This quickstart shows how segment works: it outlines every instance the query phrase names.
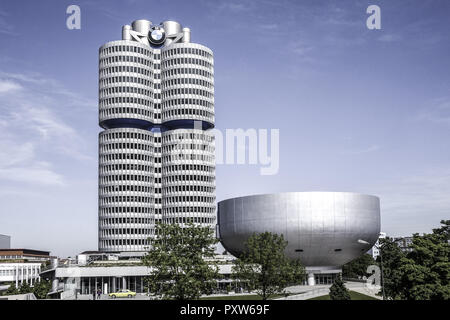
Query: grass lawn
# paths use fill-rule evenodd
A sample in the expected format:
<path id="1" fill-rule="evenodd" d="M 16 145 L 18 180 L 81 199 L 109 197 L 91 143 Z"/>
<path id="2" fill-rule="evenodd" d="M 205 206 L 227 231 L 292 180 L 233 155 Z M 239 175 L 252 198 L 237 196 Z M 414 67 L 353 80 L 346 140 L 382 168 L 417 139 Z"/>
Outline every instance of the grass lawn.
<path id="1" fill-rule="evenodd" d="M 370 296 L 369 296 L 353 291 L 349 291 L 349 293 L 352 301 L 353 300 L 379 300 L 375 298 Z M 325 296 L 321 296 L 309 299 L 307 300 L 331 300 L 329 295 L 323 295 Z"/>

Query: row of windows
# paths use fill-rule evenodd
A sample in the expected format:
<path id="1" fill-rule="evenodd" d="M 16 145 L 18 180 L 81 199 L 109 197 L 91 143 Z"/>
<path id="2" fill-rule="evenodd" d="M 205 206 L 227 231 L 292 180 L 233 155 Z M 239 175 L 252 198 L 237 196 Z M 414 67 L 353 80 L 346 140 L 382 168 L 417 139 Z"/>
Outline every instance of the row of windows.
<path id="1" fill-rule="evenodd" d="M 168 173 L 180 171 L 200 171 L 204 173 L 206 172 L 213 173 L 214 173 L 215 169 L 215 167 L 210 165 L 192 164 L 180 164 L 178 165 L 172 165 L 164 166 L 164 173 Z"/>
<path id="2" fill-rule="evenodd" d="M 104 172 L 113 171 L 119 171 L 123 170 L 130 171 L 143 171 L 150 172 L 152 168 L 152 166 L 148 165 L 137 164 L 133 164 L 125 163 L 127 164 L 120 163 L 122 164 L 116 164 L 102 165 L 100 169 Z"/>
<path id="3" fill-rule="evenodd" d="M 99 81 L 99 87 L 103 87 L 109 84 L 118 83 L 132 83 L 139 84 L 147 86 L 152 87 L 152 82 L 146 78 L 133 76 L 110 76 L 112 77 L 107 77 L 100 80 Z"/>
<path id="4" fill-rule="evenodd" d="M 117 218 L 105 218 L 101 219 L 100 224 L 101 226 L 105 226 L 119 224 L 150 224 L 154 223 L 154 219 L 141 217 L 119 217 Z"/>
<path id="5" fill-rule="evenodd" d="M 210 142 L 214 141 L 214 135 L 202 132 L 203 133 L 189 132 L 169 132 L 168 134 L 164 134 L 163 137 L 163 141 L 164 143 L 173 142 L 171 141 L 177 142 L 178 140 L 182 140 L 187 139 L 205 141 Z"/>
<path id="6" fill-rule="evenodd" d="M 99 189 L 99 193 L 103 194 L 107 193 L 120 192 L 141 192 L 145 193 L 154 192 L 152 191 L 157 192 L 155 187 L 155 190 L 151 187 L 139 185 L 116 185 L 112 186 L 101 186 Z"/>
<path id="7" fill-rule="evenodd" d="M 210 102 L 202 99 L 184 98 L 177 98 L 175 99 L 170 99 L 164 100 L 162 104 L 163 110 L 166 108 L 171 107 L 175 107 L 175 106 L 179 109 L 181 109 L 189 105 L 190 107 L 199 106 L 204 107 L 208 109 L 213 109 L 213 103 Z"/>
<path id="8" fill-rule="evenodd" d="M 117 114 L 132 114 L 150 117 L 153 115 L 157 118 L 161 119 L 161 114 L 157 113 L 153 114 L 151 110 L 152 109 L 131 107 L 109 107 L 110 105 L 114 105 L 122 103 L 132 103 L 137 105 L 150 107 L 152 103 L 148 100 L 139 98 L 127 97 L 117 97 L 113 98 L 108 98 L 101 101 L 99 105 L 101 109 L 100 113 L 103 116 Z M 214 116 L 214 113 L 208 110 L 198 109 L 191 105 L 192 108 L 182 108 L 170 109 L 162 112 L 165 119 L 176 116 L 192 115 L 201 116 L 211 120 Z M 206 101 L 198 99 L 193 99 L 197 106 L 209 109 L 212 109 L 212 104 Z M 174 99 L 169 102 L 176 102 Z"/>
<path id="9" fill-rule="evenodd" d="M 170 153 L 174 151 L 175 150 L 179 151 L 181 153 L 188 153 L 191 151 L 199 150 L 208 152 L 213 153 L 215 149 L 213 148 L 215 147 L 207 143 L 196 143 L 198 144 L 192 143 L 182 143 L 178 142 L 180 143 L 165 145 L 164 143 L 162 148 L 164 153 Z"/>
<path id="10" fill-rule="evenodd" d="M 170 193 L 177 192 L 196 192 L 209 193 L 213 193 L 215 190 L 215 188 L 201 185 L 184 185 L 180 186 L 172 186 L 166 187 L 164 188 L 164 192 L 172 192 Z"/>
<path id="11" fill-rule="evenodd" d="M 108 54 L 118 52 L 132 52 L 150 56 L 153 52 L 147 49 L 143 48 L 139 46 L 127 45 L 112 45 L 114 46 L 107 47 L 102 50 L 101 49 L 101 54 Z M 156 54 L 155 57 L 156 59 Z"/>
<path id="12" fill-rule="evenodd" d="M 22 275 L 22 271 L 23 269 L 23 273 L 28 275 L 29 276 L 35 276 L 39 275 L 40 268 L 32 267 L 26 267 L 28 266 L 23 267 L 21 266 L 18 271 L 17 273 L 15 269 L 0 269 L 0 277 L 5 276 L 16 276 L 16 275 L 20 276 Z"/>
<path id="13" fill-rule="evenodd" d="M 188 75 L 186 74 L 193 75 L 197 75 L 205 77 L 211 79 L 213 78 L 213 74 L 210 72 L 202 69 L 196 68 L 191 68 L 176 68 L 165 70 L 162 73 L 163 79 L 164 79 L 170 76 L 183 75 Z"/>
<path id="14" fill-rule="evenodd" d="M 173 204 L 183 202 L 197 202 L 212 203 L 215 201 L 215 197 L 206 196 L 202 196 L 190 195 L 189 196 L 185 195 L 174 195 L 172 196 L 167 196 L 163 198 L 163 204 Z"/>
<path id="15" fill-rule="evenodd" d="M 167 88 L 171 86 L 180 85 L 187 85 L 185 84 L 193 85 L 197 85 L 211 89 L 215 88 L 214 87 L 212 83 L 212 82 L 204 80 L 205 79 L 200 79 L 192 77 L 187 77 L 183 78 L 178 78 L 168 79 L 164 81 L 162 87 L 163 89 Z"/>
<path id="16" fill-rule="evenodd" d="M 213 224 L 215 220 L 216 219 L 204 217 L 178 217 L 174 218 L 168 218 L 163 220 L 167 223 L 173 224 L 176 223 L 185 223 L 183 224 L 190 223 L 211 224 Z"/>
<path id="17" fill-rule="evenodd" d="M 163 183 L 188 182 L 186 181 L 200 182 L 209 183 L 213 183 L 215 180 L 213 176 L 187 175 L 175 175 L 173 176 L 163 176 Z"/>
<path id="18" fill-rule="evenodd" d="M 152 229 L 142 228 L 115 228 L 113 229 L 105 229 L 100 231 L 102 237 L 112 236 L 117 235 L 132 235 L 130 236 L 137 235 L 139 236 L 144 235 L 149 235 L 154 234 Z"/>
<path id="19" fill-rule="evenodd" d="M 179 48 L 175 48 L 167 50 L 163 50 L 162 55 L 162 59 L 165 59 L 176 54 L 192 54 L 205 57 L 209 59 L 213 58 L 212 54 L 204 50 L 198 48 L 182 47 L 177 47 Z"/>
<path id="20" fill-rule="evenodd" d="M 143 196 L 133 196 L 127 195 L 129 196 L 114 196 L 100 197 L 99 200 L 100 204 L 102 205 L 114 203 L 118 203 L 125 202 L 130 203 L 134 202 L 145 203 L 149 204 L 153 203 L 153 197 Z"/>
<path id="21" fill-rule="evenodd" d="M 100 77 L 113 73 L 127 72 L 130 73 L 137 73 L 142 75 L 151 76 L 151 70 L 147 68 L 143 68 L 130 65 L 121 65 L 119 66 L 113 66 L 100 69 L 99 74 Z"/>
<path id="22" fill-rule="evenodd" d="M 102 105 L 100 111 L 100 119 L 104 119 L 114 115 L 120 115 L 120 117 L 124 117 L 126 113 L 127 114 L 131 114 L 135 117 L 142 116 L 139 118 L 148 119 L 153 119 L 153 115 L 154 115 L 150 110 L 142 108 L 124 107 L 110 107 L 104 108 L 106 107 Z"/>
<path id="23" fill-rule="evenodd" d="M 124 139 L 131 139 L 148 140 L 152 140 L 153 136 L 152 134 L 147 132 L 147 131 L 142 130 L 142 132 L 128 131 L 107 131 L 103 132 L 100 136 L 100 142 L 109 141 L 107 140 Z M 154 141 L 157 141 L 156 137 Z"/>
<path id="24" fill-rule="evenodd" d="M 172 215 L 175 215 L 183 213 L 184 214 L 203 214 L 215 216 L 216 205 L 212 204 L 208 204 L 210 205 L 208 207 L 206 203 L 205 206 L 200 207 L 194 206 L 186 206 L 180 207 L 182 206 L 165 207 L 163 210 L 163 217 L 166 218 Z"/>
<path id="25" fill-rule="evenodd" d="M 132 153 L 112 153 L 110 154 L 101 154 L 99 158 L 100 158 L 100 163 L 104 163 L 108 161 L 121 160 L 133 160 L 146 161 L 150 161 L 152 160 L 152 156 L 144 154 Z M 155 162 L 157 162 L 158 158 L 155 158 Z M 159 163 L 160 161 L 161 163 L 161 158 L 159 158 Z"/>
<path id="26" fill-rule="evenodd" d="M 164 119 L 168 119 L 173 118 L 187 116 L 195 116 L 202 117 L 208 120 L 212 120 L 214 116 L 214 114 L 213 113 L 206 110 L 192 109 L 173 109 L 175 110 L 164 111 L 163 114 Z"/>
<path id="27" fill-rule="evenodd" d="M 100 97 L 104 97 L 104 96 L 113 94 L 117 93 L 121 93 L 138 94 L 145 95 L 151 97 L 154 93 L 150 90 L 138 87 L 124 86 L 118 86 L 116 87 L 112 87 L 101 89 L 99 91 Z"/>
<path id="28" fill-rule="evenodd" d="M 130 55 L 125 55 L 127 56 L 113 56 L 104 58 L 100 58 L 99 63 L 100 70 L 110 64 L 115 63 L 122 62 L 137 63 L 146 66 L 151 67 L 153 62 L 149 59 Z"/>
<path id="29" fill-rule="evenodd" d="M 117 143 L 112 143 L 102 144 L 100 147 L 100 151 L 103 152 L 110 150 L 123 149 L 134 149 L 142 151 L 152 151 L 153 149 L 151 145 L 145 143 L 141 143 L 119 142 Z"/>
<path id="30" fill-rule="evenodd" d="M 164 159 L 165 162 L 188 161 L 199 161 L 211 163 L 215 160 L 213 156 L 206 155 L 202 154 L 188 154 L 184 153 L 182 154 L 176 154 L 165 156 Z"/>
<path id="31" fill-rule="evenodd" d="M 167 98 L 174 95 L 198 95 L 203 96 L 207 98 L 213 98 L 213 94 L 207 90 L 203 90 L 195 88 L 174 88 L 176 89 L 171 89 L 163 91 L 162 99 Z"/>
<path id="32" fill-rule="evenodd" d="M 166 67 L 178 65 L 183 64 L 193 64 L 202 66 L 208 68 L 212 69 L 213 65 L 209 62 L 202 59 L 194 58 L 188 57 L 190 58 L 176 58 L 168 59 L 163 61 L 163 66 Z"/>
<path id="33" fill-rule="evenodd" d="M 137 213 L 146 214 L 153 213 L 152 207 L 150 206 L 140 207 L 142 206 L 132 207 L 124 207 L 112 206 L 110 207 L 101 207 L 100 210 L 100 214 L 114 214 L 121 213 L 119 214 L 128 213 Z"/>
<path id="34" fill-rule="evenodd" d="M 146 239 L 117 239 L 113 240 L 102 240 L 101 243 L 104 249 L 106 247 L 117 246 L 128 246 L 132 245 L 135 246 L 139 246 L 148 245 L 148 240 Z"/>
<path id="35" fill-rule="evenodd" d="M 103 175 L 99 177 L 100 182 L 103 183 L 118 181 L 130 181 L 149 182 L 153 182 L 153 180 L 151 176 L 145 175 L 135 175 L 127 174 L 125 175 Z"/>
<path id="36" fill-rule="evenodd" d="M 142 106 L 151 107 L 152 103 L 150 99 L 143 98 L 129 97 L 114 97 L 110 98 L 100 98 L 99 107 L 102 108 L 115 104 L 134 104 Z M 133 110 L 140 113 L 142 111 L 146 111 L 145 113 L 151 114 L 151 110 L 149 109 L 141 108 L 137 108 L 123 107 L 124 110 L 129 110 L 133 111 Z"/>

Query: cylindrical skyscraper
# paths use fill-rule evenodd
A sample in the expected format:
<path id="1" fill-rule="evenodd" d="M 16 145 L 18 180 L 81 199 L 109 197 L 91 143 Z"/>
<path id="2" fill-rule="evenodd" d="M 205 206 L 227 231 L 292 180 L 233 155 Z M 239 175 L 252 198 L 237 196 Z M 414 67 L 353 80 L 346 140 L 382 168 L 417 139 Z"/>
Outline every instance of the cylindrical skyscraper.
<path id="1" fill-rule="evenodd" d="M 106 252 L 131 251 L 144 251 L 147 247 L 147 239 L 155 235 L 155 222 L 184 224 L 190 222 L 212 227 L 215 222 L 215 182 L 214 135 L 207 130 L 214 127 L 214 82 L 213 55 L 211 49 L 198 44 L 190 43 L 190 30 L 173 21 L 166 21 L 156 26 L 146 20 L 136 20 L 131 26 L 125 25 L 122 30 L 122 40 L 109 42 L 100 48 L 99 79 L 99 124 L 104 129 L 99 136 L 99 250 Z"/>

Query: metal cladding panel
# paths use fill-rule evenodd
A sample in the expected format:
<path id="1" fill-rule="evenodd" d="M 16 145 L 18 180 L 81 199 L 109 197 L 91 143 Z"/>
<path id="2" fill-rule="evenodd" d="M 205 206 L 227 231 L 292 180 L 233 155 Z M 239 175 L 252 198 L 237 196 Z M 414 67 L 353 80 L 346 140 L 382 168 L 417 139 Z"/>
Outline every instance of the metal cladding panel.
<path id="1" fill-rule="evenodd" d="M 219 202 L 218 211 L 219 231 L 222 243 L 229 252 L 238 256 L 243 252 L 245 242 L 251 234 L 268 231 L 283 235 L 288 242 L 286 253 L 292 259 L 299 258 L 305 266 L 340 266 L 356 258 L 371 248 L 378 237 L 380 229 L 380 211 L 379 198 L 374 196 L 342 192 L 299 192 L 297 193 L 287 193 L 250 196 L 230 199 Z M 370 244 L 361 244 L 358 240 L 366 241 Z"/>

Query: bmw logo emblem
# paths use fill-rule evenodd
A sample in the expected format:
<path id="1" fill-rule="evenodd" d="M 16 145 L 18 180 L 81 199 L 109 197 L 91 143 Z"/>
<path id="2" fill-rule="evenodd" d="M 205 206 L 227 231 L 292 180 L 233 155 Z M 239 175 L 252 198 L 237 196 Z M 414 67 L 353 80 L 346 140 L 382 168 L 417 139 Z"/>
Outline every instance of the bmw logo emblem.
<path id="1" fill-rule="evenodd" d="M 158 26 L 153 26 L 155 27 L 152 27 L 148 34 L 149 42 L 154 45 L 160 45 L 164 43 L 165 39 L 165 32 L 163 28 Z"/>

